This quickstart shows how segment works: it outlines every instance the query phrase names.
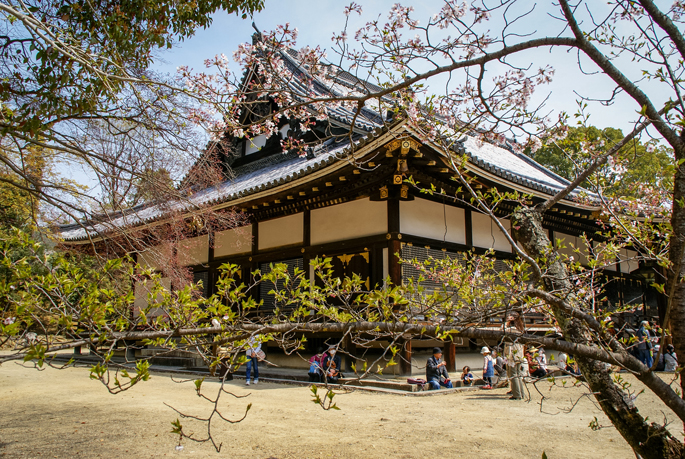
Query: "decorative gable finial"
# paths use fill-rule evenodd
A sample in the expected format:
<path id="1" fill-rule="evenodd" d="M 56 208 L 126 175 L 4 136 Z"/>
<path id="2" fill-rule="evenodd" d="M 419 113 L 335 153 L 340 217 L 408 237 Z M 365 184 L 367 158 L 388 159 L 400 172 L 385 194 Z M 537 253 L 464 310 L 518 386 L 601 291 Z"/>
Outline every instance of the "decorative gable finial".
<path id="1" fill-rule="evenodd" d="M 261 32 L 256 25 L 255 22 L 252 22 L 252 25 L 253 29 L 257 32 L 252 35 L 252 44 L 254 45 L 258 43 L 263 41 L 263 37 Z"/>

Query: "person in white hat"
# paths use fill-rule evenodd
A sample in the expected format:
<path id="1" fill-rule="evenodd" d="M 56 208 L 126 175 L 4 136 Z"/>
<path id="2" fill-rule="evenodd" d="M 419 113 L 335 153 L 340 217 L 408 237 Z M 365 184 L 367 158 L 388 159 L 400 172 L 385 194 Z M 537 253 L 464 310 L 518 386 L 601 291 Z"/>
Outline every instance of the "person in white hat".
<path id="1" fill-rule="evenodd" d="M 492 379 L 494 376 L 494 363 L 489 348 L 485 346 L 481 348 L 481 353 L 484 357 L 483 370 L 483 379 L 485 382 L 485 386 L 483 386 L 483 389 L 492 389 Z"/>

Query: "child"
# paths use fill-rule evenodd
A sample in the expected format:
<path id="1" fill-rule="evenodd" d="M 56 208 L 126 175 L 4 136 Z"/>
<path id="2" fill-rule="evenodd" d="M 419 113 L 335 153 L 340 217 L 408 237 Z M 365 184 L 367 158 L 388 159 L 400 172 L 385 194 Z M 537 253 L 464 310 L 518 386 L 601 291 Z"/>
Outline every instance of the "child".
<path id="1" fill-rule="evenodd" d="M 485 385 L 481 388 L 486 389 L 492 389 L 492 379 L 494 376 L 494 362 L 489 349 L 486 345 L 481 349 L 481 353 L 484 357 L 483 370 L 483 380 L 485 381 Z"/>
<path id="2" fill-rule="evenodd" d="M 461 378 L 464 386 L 471 386 L 473 383 L 474 376 L 470 372 L 470 367 L 468 366 L 464 366 Z"/>
<path id="3" fill-rule="evenodd" d="M 337 366 L 335 362 L 336 361 L 331 361 L 329 369 L 327 375 L 327 379 L 328 383 L 332 383 L 337 384 L 339 379 L 339 371 L 337 370 Z"/>

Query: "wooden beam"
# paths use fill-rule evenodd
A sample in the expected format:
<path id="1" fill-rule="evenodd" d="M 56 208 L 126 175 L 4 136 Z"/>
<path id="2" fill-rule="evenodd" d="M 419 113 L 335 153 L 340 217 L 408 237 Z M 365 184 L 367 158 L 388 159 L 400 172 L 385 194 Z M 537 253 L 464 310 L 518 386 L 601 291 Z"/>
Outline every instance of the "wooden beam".
<path id="1" fill-rule="evenodd" d="M 395 286 L 401 285 L 402 280 L 401 277 L 401 265 L 397 256 L 401 251 L 401 244 L 399 240 L 391 239 L 388 243 L 388 273 L 392 283 Z"/>

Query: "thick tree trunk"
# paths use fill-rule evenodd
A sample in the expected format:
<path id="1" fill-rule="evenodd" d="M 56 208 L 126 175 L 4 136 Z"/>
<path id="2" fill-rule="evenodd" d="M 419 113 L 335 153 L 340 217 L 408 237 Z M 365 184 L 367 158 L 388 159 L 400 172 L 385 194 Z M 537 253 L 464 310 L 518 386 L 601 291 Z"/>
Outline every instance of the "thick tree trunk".
<path id="1" fill-rule="evenodd" d="M 680 458 L 684 450 L 682 443 L 677 440 L 665 429 L 657 424 L 648 424 L 640 414 L 627 393 L 614 383 L 608 370 L 602 362 L 581 356 L 575 356 L 580 368 L 602 409 L 622 436 L 637 453 L 644 458 Z M 542 267 L 547 276 L 542 281 L 545 289 L 549 292 L 559 292 L 569 301 L 573 302 L 571 282 L 565 265 L 558 259 L 542 226 L 542 214 L 534 209 L 523 209 L 515 213 L 512 223 L 512 233 L 514 238 L 533 259 L 546 261 Z M 572 318 L 557 306 L 550 305 L 566 340 L 574 343 L 591 345 L 591 334 L 579 319 Z"/>
<path id="2" fill-rule="evenodd" d="M 672 226 L 671 238 L 669 242 L 669 257 L 671 264 L 668 274 L 668 279 L 665 291 L 670 295 L 667 311 L 672 341 L 676 351 L 678 361 L 682 365 L 685 361 L 685 284 L 681 280 L 685 274 L 685 164 L 681 164 L 677 169 L 674 178 L 674 186 L 673 205 L 671 222 Z M 685 148 L 674 148 L 676 161 L 685 161 Z M 681 376 L 680 381 L 685 399 L 685 382 Z M 685 130 L 680 135 L 685 138 Z"/>

